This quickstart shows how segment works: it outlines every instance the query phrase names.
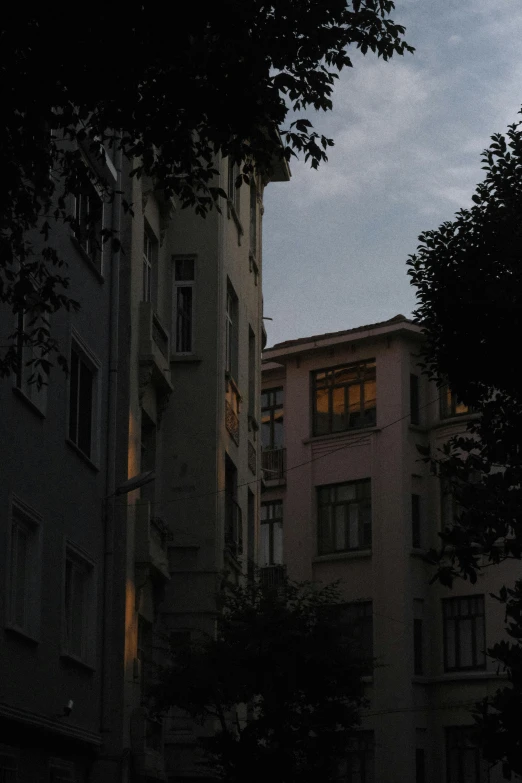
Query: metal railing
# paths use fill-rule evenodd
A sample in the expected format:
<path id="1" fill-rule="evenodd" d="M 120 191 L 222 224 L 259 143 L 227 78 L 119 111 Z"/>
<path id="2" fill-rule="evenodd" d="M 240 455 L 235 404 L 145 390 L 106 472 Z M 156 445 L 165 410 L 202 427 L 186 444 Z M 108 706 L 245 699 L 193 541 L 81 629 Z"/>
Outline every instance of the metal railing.
<path id="1" fill-rule="evenodd" d="M 260 568 L 260 581 L 263 586 L 269 588 L 276 588 L 283 585 L 286 577 L 286 566 L 281 564 L 275 565 Z"/>

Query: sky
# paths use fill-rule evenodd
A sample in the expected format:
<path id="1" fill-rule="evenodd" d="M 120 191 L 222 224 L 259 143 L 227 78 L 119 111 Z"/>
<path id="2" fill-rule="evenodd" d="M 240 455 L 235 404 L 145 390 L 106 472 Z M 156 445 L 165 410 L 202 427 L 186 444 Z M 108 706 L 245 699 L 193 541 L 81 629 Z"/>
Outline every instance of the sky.
<path id="1" fill-rule="evenodd" d="M 503 132 L 517 119 L 522 103 L 522 0 L 397 0 L 391 18 L 406 27 L 405 38 L 417 51 L 384 63 L 372 54 L 352 56 L 354 67 L 342 72 L 333 93 L 333 112 L 309 116 L 318 131 L 334 138 L 335 146 L 328 151 L 329 160 L 316 172 L 302 161 L 291 161 L 292 179 L 287 183 L 271 183 L 265 191 L 263 229 L 263 295 L 269 346 L 279 341 L 346 329 L 391 318 L 401 312 L 409 318 L 415 308 L 415 292 L 408 282 L 406 260 L 416 250 L 419 234 L 451 219 L 460 208 L 469 206 L 476 184 L 483 179 L 481 156 L 493 133 Z"/>

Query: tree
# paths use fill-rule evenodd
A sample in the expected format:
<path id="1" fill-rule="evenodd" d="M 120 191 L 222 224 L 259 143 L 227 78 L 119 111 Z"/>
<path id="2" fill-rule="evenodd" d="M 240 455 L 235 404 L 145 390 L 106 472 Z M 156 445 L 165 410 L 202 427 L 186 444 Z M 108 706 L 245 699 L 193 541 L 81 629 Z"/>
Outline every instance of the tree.
<path id="1" fill-rule="evenodd" d="M 94 159 L 104 159 L 105 150 L 117 148 L 133 165 L 132 175 L 148 174 L 166 196 L 174 196 L 182 207 L 192 206 L 204 216 L 224 194 L 215 185 L 215 157 L 218 152 L 243 166 L 239 177 L 247 183 L 254 170 L 266 176 L 276 159 L 302 153 L 314 168 L 324 159 L 332 140 L 316 133 L 308 119 L 298 114 L 307 109 L 330 110 L 333 85 L 339 71 L 352 65 L 347 48 L 373 52 L 384 59 L 412 50 L 402 38 L 405 29 L 388 18 L 394 4 L 389 0 L 283 0 L 273 4 L 258 0 L 228 0 L 219 4 L 187 5 L 173 25 L 160 23 L 158 10 L 141 3 L 126 4 L 124 11 L 113 3 L 91 3 L 80 24 L 67 5 L 54 7 L 13 5 L 2 17 L 0 82 L 3 116 L 0 131 L 0 215 L 0 300 L 16 312 L 34 311 L 36 300 L 39 313 L 80 306 L 69 293 L 66 266 L 52 241 L 58 225 L 69 225 L 78 232 L 78 218 L 72 211 L 69 195 L 77 193 L 85 176 L 85 153 Z M 47 347 L 43 370 L 48 370 L 50 354 L 58 348 L 33 328 L 22 332 L 23 343 Z M 19 352 L 13 344 L 0 360 L 0 373 L 6 374 L 16 368 Z M 106 229 L 102 240 L 118 242 L 118 237 Z M 292 110 L 297 117 L 278 135 Z"/>
<path id="2" fill-rule="evenodd" d="M 522 332 L 522 123 L 510 125 L 506 135 L 494 134 L 490 147 L 483 154 L 484 181 L 476 187 L 472 208 L 459 210 L 455 219 L 421 235 L 417 254 L 409 257 L 409 273 L 420 303 L 416 313 L 425 330 L 424 371 L 434 380 L 447 382 L 457 397 L 480 414 L 468 426 L 466 434 L 452 439 L 439 454 L 424 454 L 433 471 L 450 485 L 459 510 L 453 525 L 441 534 L 441 551 L 431 554 L 438 567 L 437 578 L 449 586 L 456 576 L 476 581 L 478 570 L 511 558 L 522 559 L 522 395 L 516 351 Z M 506 606 L 508 632 L 514 641 L 499 643 L 487 652 L 506 669 L 511 685 L 498 691 L 494 699 L 481 705 L 476 714 L 482 733 L 482 744 L 487 760 L 504 762 L 506 772 L 522 773 L 522 747 L 519 735 L 520 711 L 522 707 L 522 586 L 519 581 L 512 589 L 504 588 L 498 597 Z"/>
<path id="3" fill-rule="evenodd" d="M 247 780 L 262 783 L 269 779 L 277 783 L 306 783 L 318 780 L 335 780 L 335 760 L 346 754 L 347 736 L 359 720 L 359 710 L 363 702 L 362 673 L 368 671 L 368 663 L 357 660 L 350 653 L 348 630 L 337 621 L 336 607 L 341 599 L 335 585 L 318 589 L 307 583 L 296 584 L 286 581 L 278 589 L 271 589 L 261 585 L 229 586 L 221 597 L 216 637 L 201 636 L 185 646 L 171 648 L 171 665 L 164 670 L 158 692 L 158 707 L 179 707 L 202 724 L 214 719 L 218 726 L 216 733 L 202 742 L 208 760 L 221 779 L 231 783 Z M 231 718 L 239 704 L 251 713 L 249 721 Z"/>

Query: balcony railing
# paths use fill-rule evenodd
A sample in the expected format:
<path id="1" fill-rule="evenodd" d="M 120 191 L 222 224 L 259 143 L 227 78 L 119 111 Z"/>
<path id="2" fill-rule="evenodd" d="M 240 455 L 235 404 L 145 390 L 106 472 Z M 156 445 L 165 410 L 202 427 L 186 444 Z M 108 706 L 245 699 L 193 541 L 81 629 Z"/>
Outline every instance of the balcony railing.
<path id="1" fill-rule="evenodd" d="M 135 562 L 139 564 L 153 567 L 154 571 L 165 580 L 170 580 L 168 561 L 168 525 L 160 518 L 151 514 L 151 502 L 140 500 L 136 503 Z"/>
<path id="2" fill-rule="evenodd" d="M 263 449 L 261 457 L 262 457 L 262 464 L 263 476 L 266 481 L 276 480 L 280 481 L 285 478 L 286 466 L 286 448 L 279 448 L 277 449 Z"/>
<path id="3" fill-rule="evenodd" d="M 161 323 L 150 302 L 140 302 L 140 323 L 139 344 L 140 362 L 143 375 L 142 383 L 153 381 L 163 392 L 167 393 L 172 390 L 170 377 L 169 346 L 169 333 Z"/>
<path id="4" fill-rule="evenodd" d="M 230 497 L 226 495 L 225 506 L 225 545 L 234 557 L 239 557 L 243 552 L 242 510 L 236 501 Z"/>
<path id="5" fill-rule="evenodd" d="M 156 313 L 153 313 L 152 320 L 152 338 L 157 347 L 165 359 L 169 362 L 169 335 L 161 323 Z"/>
<path id="6" fill-rule="evenodd" d="M 237 445 L 239 445 L 239 418 L 237 414 L 228 400 L 225 400 L 225 419 L 226 427 L 228 431 Z"/>
<path id="7" fill-rule="evenodd" d="M 286 565 L 272 565 L 260 569 L 260 581 L 263 586 L 269 588 L 276 588 L 283 585 L 286 577 Z"/>

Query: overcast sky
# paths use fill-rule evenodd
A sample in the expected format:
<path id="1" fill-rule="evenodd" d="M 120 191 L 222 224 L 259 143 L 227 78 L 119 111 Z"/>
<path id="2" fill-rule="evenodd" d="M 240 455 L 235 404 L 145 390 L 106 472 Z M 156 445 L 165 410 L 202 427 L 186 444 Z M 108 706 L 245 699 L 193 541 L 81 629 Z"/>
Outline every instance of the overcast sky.
<path id="1" fill-rule="evenodd" d="M 354 68 L 342 73 L 335 89 L 333 112 L 312 118 L 317 129 L 336 140 L 327 163 L 315 172 L 302 162 L 293 161 L 291 182 L 270 185 L 265 192 L 265 212 L 263 228 L 264 312 L 274 321 L 266 321 L 268 344 L 318 333 L 340 330 L 387 319 L 399 313 L 411 315 L 416 298 L 406 273 L 406 259 L 416 249 L 418 234 L 451 218 L 459 208 L 469 206 L 475 186 L 483 177 L 480 157 L 491 136 L 517 120 L 522 101 L 522 0 L 397 0 L 392 18 L 406 27 L 406 39 L 417 51 L 386 63 L 371 55 L 354 57 Z"/>

